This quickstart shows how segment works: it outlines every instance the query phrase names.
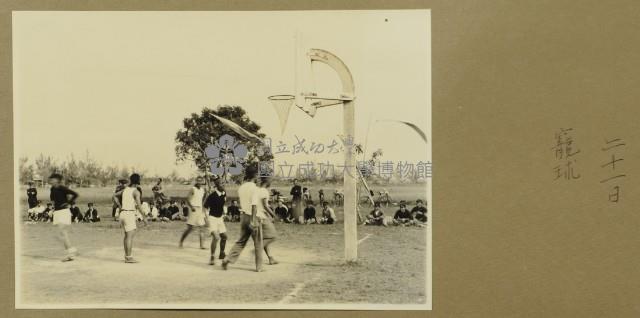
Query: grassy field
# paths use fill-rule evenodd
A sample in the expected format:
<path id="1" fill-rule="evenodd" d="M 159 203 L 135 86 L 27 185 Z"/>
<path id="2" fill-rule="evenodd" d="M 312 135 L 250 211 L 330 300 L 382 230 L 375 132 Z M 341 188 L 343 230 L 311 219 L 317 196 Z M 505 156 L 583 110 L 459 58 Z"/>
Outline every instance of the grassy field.
<path id="1" fill-rule="evenodd" d="M 188 238 L 184 249 L 177 248 L 179 237 L 186 226 L 184 222 L 152 223 L 143 229 L 140 224 L 134 247 L 134 255 L 142 262 L 138 264 L 123 264 L 122 231 L 118 223 L 111 220 L 109 198 L 112 188 L 87 188 L 78 190 L 80 197 L 78 204 L 84 209 L 87 202 L 95 202 L 104 222 L 89 224 L 72 224 L 70 236 L 81 254 L 76 261 L 67 263 L 59 262 L 64 253 L 51 224 L 21 224 L 21 268 L 19 296 L 26 305 L 33 304 L 49 306 L 94 304 L 100 306 L 147 304 L 161 305 L 174 304 L 202 306 L 245 303 L 261 304 L 423 304 L 426 300 L 426 228 L 410 227 L 381 227 L 359 226 L 359 262 L 347 265 L 343 263 L 343 239 L 342 208 L 335 208 L 339 223 L 332 225 L 312 225 L 276 224 L 279 236 L 273 247 L 280 264 L 266 267 L 264 273 L 253 273 L 253 249 L 250 242 L 238 262 L 224 272 L 219 265 L 211 266 L 207 265 L 209 250 L 199 250 L 196 233 Z M 424 197 L 424 188 L 416 186 L 388 187 L 392 198 L 411 200 Z M 165 187 L 165 193 L 172 197 L 183 197 L 189 191 L 187 186 Z M 227 223 L 229 239 L 227 252 L 239 234 L 239 223 Z M 41 189 L 40 198 L 48 197 L 48 190 Z M 235 187 L 228 187 L 229 196 L 235 196 Z M 384 213 L 392 214 L 396 207 L 389 207 Z M 150 188 L 144 188 L 145 198 L 151 193 Z M 325 189 L 326 194 L 334 189 Z M 313 192 L 317 199 L 317 188 Z"/>

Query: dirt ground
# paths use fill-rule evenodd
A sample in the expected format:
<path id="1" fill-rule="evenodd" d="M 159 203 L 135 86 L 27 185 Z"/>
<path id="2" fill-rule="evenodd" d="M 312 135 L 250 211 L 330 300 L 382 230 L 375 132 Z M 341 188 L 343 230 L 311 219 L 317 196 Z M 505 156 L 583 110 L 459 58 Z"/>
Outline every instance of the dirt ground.
<path id="1" fill-rule="evenodd" d="M 253 249 L 250 241 L 238 262 L 224 272 L 219 263 L 214 266 L 208 265 L 209 251 L 199 249 L 198 236 L 193 232 L 182 249 L 178 248 L 179 236 L 186 226 L 184 222 L 159 223 L 155 222 L 146 227 L 139 225 L 134 244 L 134 255 L 141 263 L 127 264 L 123 263 L 122 228 L 110 218 L 110 206 L 104 201 L 97 206 L 103 217 L 103 222 L 73 224 L 69 235 L 81 254 L 74 262 L 60 262 L 64 250 L 55 235 L 55 228 L 49 223 L 21 224 L 21 248 L 19 252 L 21 287 L 18 294 L 23 305 L 52 306 L 85 306 L 92 304 L 100 307 L 148 305 L 162 305 L 178 304 L 204 307 L 226 305 L 237 308 L 237 304 L 424 304 L 426 300 L 426 228 L 358 226 L 359 260 L 356 264 L 343 264 L 343 238 L 342 209 L 335 209 L 340 222 L 333 225 L 300 225 L 277 223 L 278 241 L 272 245 L 280 264 L 264 266 L 265 272 L 254 273 Z M 227 253 L 239 235 L 239 223 L 227 223 L 229 239 Z M 396 207 L 389 207 L 385 213 L 392 214 Z M 211 242 L 207 236 L 206 247 Z"/>

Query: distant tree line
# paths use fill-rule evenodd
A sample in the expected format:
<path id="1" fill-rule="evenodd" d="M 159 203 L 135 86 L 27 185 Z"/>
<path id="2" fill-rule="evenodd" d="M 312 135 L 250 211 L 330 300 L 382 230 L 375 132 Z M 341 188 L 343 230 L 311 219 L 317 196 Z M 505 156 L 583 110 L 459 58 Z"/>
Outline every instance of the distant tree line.
<path id="1" fill-rule="evenodd" d="M 60 173 L 65 177 L 66 183 L 79 187 L 104 186 L 112 185 L 120 179 L 128 179 L 133 172 L 143 175 L 146 182 L 150 183 L 154 182 L 161 177 L 168 183 L 183 183 L 189 180 L 179 176 L 175 170 L 167 176 L 148 175 L 146 170 L 135 167 L 123 167 L 115 165 L 105 165 L 92 158 L 87 154 L 84 159 L 77 158 L 72 155 L 69 160 L 59 161 L 54 159 L 50 156 L 40 155 L 32 162 L 27 156 L 19 158 L 19 180 L 21 184 L 25 184 L 36 179 L 40 179 L 46 183 L 49 176 L 55 172 Z"/>

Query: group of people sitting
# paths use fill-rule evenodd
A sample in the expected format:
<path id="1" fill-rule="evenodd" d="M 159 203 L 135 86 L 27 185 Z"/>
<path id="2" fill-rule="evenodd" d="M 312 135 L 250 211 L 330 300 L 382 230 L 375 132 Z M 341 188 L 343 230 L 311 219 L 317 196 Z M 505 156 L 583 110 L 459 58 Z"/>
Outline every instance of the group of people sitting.
<path id="1" fill-rule="evenodd" d="M 311 197 L 309 189 L 301 187 L 294 181 L 292 192 L 294 199 L 288 203 L 278 190 L 272 189 L 271 198 L 274 205 L 273 209 L 279 221 L 284 223 L 307 224 L 334 224 L 336 220 L 336 215 L 329 202 L 325 200 L 323 190 L 319 190 L 319 196 L 321 211 L 317 213 L 315 204 Z M 185 201 L 180 201 L 179 206 L 177 200 L 170 200 L 162 193 L 161 178 L 153 189 L 154 199 L 142 202 L 141 210 L 137 216 L 138 220 L 143 222 L 152 221 L 167 222 L 179 220 L 187 220 L 190 209 Z M 422 200 L 418 199 L 415 206 L 409 210 L 405 201 L 399 202 L 399 208 L 392 217 L 386 216 L 379 202 L 375 203 L 374 208 L 366 217 L 364 224 L 369 225 L 423 226 L 428 220 L 427 209 Z M 31 185 L 28 191 L 28 220 L 34 222 L 51 222 L 53 217 L 53 203 L 47 203 L 46 207 L 36 197 L 37 193 L 35 188 Z M 87 206 L 87 210 L 83 213 L 77 205 L 71 203 L 70 208 L 73 223 L 85 222 L 89 223 L 100 222 L 100 215 L 91 201 Z M 239 222 L 241 213 L 237 199 L 232 201 L 226 208 L 223 217 L 225 222 Z M 118 221 L 118 210 L 114 204 L 112 214 L 114 220 Z M 299 211 L 303 209 L 302 213 L 294 211 L 296 203 L 300 205 Z M 116 190 L 116 193 L 125 183 L 121 181 Z"/>
<path id="2" fill-rule="evenodd" d="M 318 218 L 316 215 L 316 210 L 313 200 L 306 200 L 306 207 L 304 208 L 303 215 L 298 218 L 295 217 L 293 212 L 292 203 L 286 204 L 283 199 L 278 199 L 276 203 L 275 212 L 276 216 L 280 219 L 281 222 L 287 223 L 310 224 L 334 224 L 336 221 L 336 216 L 334 210 L 330 207 L 329 202 L 325 201 L 321 202 L 322 209 Z"/>
<path id="3" fill-rule="evenodd" d="M 189 209 L 184 201 L 181 201 L 179 208 L 178 202 L 174 200 L 164 201 L 165 202 L 144 201 L 141 205 L 141 215 L 139 212 L 138 218 L 142 221 L 153 221 L 168 222 L 176 220 L 186 220 L 189 213 Z M 115 220 L 117 220 L 116 216 Z"/>
<path id="4" fill-rule="evenodd" d="M 34 205 L 29 208 L 27 212 L 28 216 L 28 221 L 33 222 L 53 222 L 53 213 L 54 209 L 52 203 L 48 203 L 45 207 L 41 201 L 36 201 Z M 69 208 L 70 209 L 72 222 L 77 223 L 84 222 L 89 223 L 100 222 L 101 220 L 97 209 L 95 208 L 94 203 L 90 202 L 86 211 L 83 214 L 81 210 L 76 204 L 71 204 Z"/>
<path id="5" fill-rule="evenodd" d="M 422 200 L 418 199 L 416 202 L 416 206 L 409 210 L 405 201 L 401 201 L 399 204 L 399 209 L 397 210 L 392 218 L 386 216 L 382 210 L 379 202 L 374 205 L 374 210 L 371 211 L 364 223 L 366 225 L 374 225 L 387 226 L 391 225 L 402 226 L 423 226 L 428 222 L 427 209 Z"/>

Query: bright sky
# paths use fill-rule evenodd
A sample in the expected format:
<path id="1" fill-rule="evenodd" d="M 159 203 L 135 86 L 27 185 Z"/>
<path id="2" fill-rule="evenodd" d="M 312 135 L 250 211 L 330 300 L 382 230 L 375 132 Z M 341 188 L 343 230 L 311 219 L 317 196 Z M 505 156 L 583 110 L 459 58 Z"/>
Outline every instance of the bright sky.
<path id="1" fill-rule="evenodd" d="M 142 167 L 150 173 L 167 174 L 176 169 L 182 176 L 193 173 L 191 165 L 175 165 L 174 138 L 183 118 L 205 106 L 215 107 L 222 104 L 239 105 L 246 109 L 250 118 L 262 125 L 263 131 L 277 143 L 280 139 L 291 148 L 297 137 L 326 144 L 342 133 L 342 112 L 340 107 L 322 108 L 313 120 L 297 108 L 291 110 L 285 134 L 281 135 L 277 115 L 267 99 L 270 94 L 294 94 L 294 35 L 296 30 L 302 33 L 308 46 L 327 50 L 339 56 L 352 71 L 356 89 L 356 142 L 363 143 L 370 123 L 380 119 L 395 119 L 413 122 L 424 130 L 431 142 L 430 16 L 427 10 L 400 11 L 176 12 L 13 12 L 14 96 L 16 145 L 19 155 L 33 158 L 41 153 L 60 159 L 68 158 L 71 153 L 82 157 L 88 149 L 92 157 L 103 163 Z M 371 125 L 368 137 L 368 153 L 382 147 L 385 160 L 417 162 L 430 160 L 430 150 L 415 132 L 402 125 L 384 122 Z M 336 92 L 341 85 L 330 69 L 318 67 L 315 81 L 318 92 Z M 343 155 L 322 156 L 277 155 L 276 162 L 339 161 Z"/>

